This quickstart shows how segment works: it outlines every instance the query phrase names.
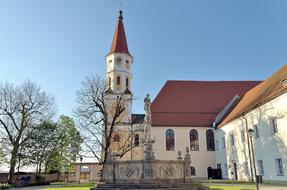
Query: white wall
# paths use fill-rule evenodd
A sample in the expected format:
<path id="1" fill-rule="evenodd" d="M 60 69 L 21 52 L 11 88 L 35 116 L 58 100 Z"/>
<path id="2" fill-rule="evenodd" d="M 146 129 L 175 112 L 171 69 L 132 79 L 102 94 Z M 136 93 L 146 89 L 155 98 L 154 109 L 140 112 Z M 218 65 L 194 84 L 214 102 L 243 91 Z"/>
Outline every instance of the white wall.
<path id="1" fill-rule="evenodd" d="M 255 160 L 263 160 L 264 168 L 264 173 L 263 180 L 287 180 L 287 115 L 286 117 L 287 109 L 287 95 L 286 93 L 273 100 L 253 110 L 246 114 L 247 123 L 248 127 L 253 129 L 254 125 L 258 124 L 260 138 L 256 139 L 253 138 L 254 142 L 254 146 Z M 241 117 L 215 131 L 216 139 L 222 139 L 224 136 L 226 140 L 226 152 L 220 148 L 216 153 L 216 163 L 226 163 L 230 166 L 232 162 L 236 162 L 238 166 L 238 174 L 239 180 L 246 180 L 250 179 L 250 172 L 249 153 L 245 121 L 242 117 Z M 275 158 L 281 158 L 283 162 L 284 176 L 278 176 L 276 171 Z M 272 134 L 271 129 L 270 118 L 275 117 L 277 118 L 277 123 L 278 133 Z M 234 133 L 235 143 L 234 147 L 230 145 L 230 134 Z M 241 141 L 241 137 L 240 130 L 244 128 L 245 140 L 244 144 Z M 248 162 L 248 172 L 245 172 L 244 162 Z M 229 179 L 231 176 L 232 166 L 229 169 Z"/>
<path id="2" fill-rule="evenodd" d="M 152 126 L 151 130 L 151 134 L 152 138 L 155 138 L 154 151 L 155 149 L 155 158 L 161 160 L 176 160 L 178 155 L 178 151 L 181 150 L 182 152 L 182 157 L 184 157 L 186 147 L 190 147 L 189 135 L 190 129 L 195 129 L 198 131 L 199 141 L 199 151 L 190 151 L 191 159 L 191 166 L 195 167 L 196 171 L 196 176 L 191 176 L 194 178 L 207 178 L 207 168 L 209 167 L 216 168 L 215 157 L 215 151 L 207 151 L 206 140 L 206 130 L 211 129 L 206 127 L 176 127 L 160 126 L 162 127 L 156 126 Z M 167 129 L 173 129 L 175 133 L 175 151 L 167 151 L 166 146 L 165 133 Z"/>

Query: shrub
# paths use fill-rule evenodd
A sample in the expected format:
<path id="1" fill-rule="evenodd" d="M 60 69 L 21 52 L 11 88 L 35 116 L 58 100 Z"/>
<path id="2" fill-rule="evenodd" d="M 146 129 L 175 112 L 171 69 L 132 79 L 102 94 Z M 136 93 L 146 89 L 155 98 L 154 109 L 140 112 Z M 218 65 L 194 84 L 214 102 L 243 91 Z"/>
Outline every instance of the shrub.
<path id="1" fill-rule="evenodd" d="M 35 178 L 35 182 L 29 185 L 34 186 L 48 185 L 51 183 L 46 181 L 45 182 L 45 177 L 40 175 L 37 175 Z"/>
<path id="2" fill-rule="evenodd" d="M 11 188 L 12 187 L 8 184 L 0 184 L 0 190 L 2 190 Z"/>

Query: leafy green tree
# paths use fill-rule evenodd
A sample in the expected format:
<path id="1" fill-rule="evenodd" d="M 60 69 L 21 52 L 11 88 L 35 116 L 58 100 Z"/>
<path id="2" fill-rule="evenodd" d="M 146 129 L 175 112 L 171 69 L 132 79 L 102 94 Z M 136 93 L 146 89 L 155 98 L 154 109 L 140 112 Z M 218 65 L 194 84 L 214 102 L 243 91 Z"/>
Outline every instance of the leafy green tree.
<path id="1" fill-rule="evenodd" d="M 22 161 L 23 165 L 30 165 L 32 164 L 36 166 L 36 173 L 40 175 L 42 171 L 42 169 L 44 165 L 50 156 L 57 148 L 57 143 L 59 139 L 58 130 L 58 126 L 56 123 L 49 121 L 45 121 L 41 123 L 41 124 L 33 126 L 32 130 L 31 131 L 28 135 L 27 137 L 27 141 L 22 145 L 19 155 L 19 159 L 22 158 Z"/>
<path id="2" fill-rule="evenodd" d="M 55 171 L 59 172 L 58 173 L 58 174 L 62 173 L 66 173 L 71 170 L 72 162 L 76 162 L 77 154 L 78 156 L 81 149 L 81 145 L 83 141 L 79 132 L 78 132 L 74 122 L 73 119 L 67 116 L 62 115 L 59 119 L 57 125 L 57 142 L 55 148 L 51 153 L 47 160 L 45 167 L 46 172 Z"/>

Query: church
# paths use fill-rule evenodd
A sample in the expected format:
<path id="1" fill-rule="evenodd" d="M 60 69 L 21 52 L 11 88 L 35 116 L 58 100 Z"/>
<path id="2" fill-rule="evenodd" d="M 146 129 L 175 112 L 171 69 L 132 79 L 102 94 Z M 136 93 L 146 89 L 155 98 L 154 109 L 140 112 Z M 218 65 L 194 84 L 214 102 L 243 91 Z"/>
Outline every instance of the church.
<path id="1" fill-rule="evenodd" d="M 151 136 L 155 141 L 153 146 L 155 159 L 162 160 L 176 160 L 178 156 L 178 151 L 183 151 L 188 147 L 190 151 L 191 162 L 190 171 L 193 179 L 206 179 L 214 176 L 212 171 L 216 171 L 216 179 L 231 179 L 249 181 L 255 180 L 255 176 L 260 176 L 265 181 L 287 181 L 287 115 L 287 65 L 284 65 L 281 69 L 263 81 L 182 81 L 168 80 L 160 90 L 151 104 Z M 106 76 L 107 92 L 111 98 L 123 93 L 126 108 L 121 119 L 127 123 L 131 123 L 132 133 L 133 148 L 123 156 L 120 160 L 142 160 L 144 156 L 144 147 L 141 143 L 144 137 L 144 130 L 142 126 L 145 115 L 131 113 L 131 109 L 133 97 L 132 82 L 132 72 L 133 58 L 129 51 L 127 40 L 124 28 L 122 12 L 120 11 L 110 51 L 106 57 L 107 71 Z M 115 133 L 113 139 L 112 150 L 115 152 L 125 138 L 124 129 L 129 126 L 121 125 Z"/>

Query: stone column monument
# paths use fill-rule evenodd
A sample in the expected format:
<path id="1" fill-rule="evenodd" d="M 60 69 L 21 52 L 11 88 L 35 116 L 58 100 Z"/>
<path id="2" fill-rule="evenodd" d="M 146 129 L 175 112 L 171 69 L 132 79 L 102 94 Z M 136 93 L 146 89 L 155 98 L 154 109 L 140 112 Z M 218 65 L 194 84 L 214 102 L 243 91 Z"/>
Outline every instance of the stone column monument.
<path id="1" fill-rule="evenodd" d="M 155 143 L 155 140 L 153 139 L 151 139 L 151 108 L 150 110 L 151 103 L 150 99 L 149 94 L 147 94 L 144 100 L 144 108 L 145 112 L 144 125 L 144 133 L 145 137 L 144 142 L 144 160 L 147 161 L 155 160 L 155 158 L 153 148 L 153 143 Z"/>

